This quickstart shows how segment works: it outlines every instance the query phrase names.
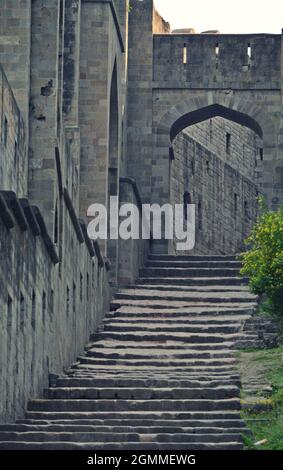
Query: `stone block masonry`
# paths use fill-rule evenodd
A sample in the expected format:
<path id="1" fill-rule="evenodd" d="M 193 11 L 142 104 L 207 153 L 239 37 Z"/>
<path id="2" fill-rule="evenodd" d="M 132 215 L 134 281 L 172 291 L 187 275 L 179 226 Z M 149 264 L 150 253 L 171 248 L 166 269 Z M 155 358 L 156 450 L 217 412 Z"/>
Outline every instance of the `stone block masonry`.
<path id="1" fill-rule="evenodd" d="M 63 221 L 64 231 L 60 236 L 57 245 L 53 244 L 46 232 L 43 220 L 38 210 L 23 200 L 17 202 L 24 207 L 22 218 L 26 221 L 25 225 L 19 224 L 19 215 L 10 202 L 2 203 L 5 196 L 1 195 L 0 214 L 0 335 L 1 402 L 0 409 L 0 420 L 5 422 L 13 420 L 23 414 L 28 399 L 32 396 L 42 396 L 43 388 L 49 384 L 49 374 L 59 373 L 71 364 L 82 351 L 91 331 L 96 331 L 108 307 L 109 295 L 107 273 L 105 266 L 100 263 L 89 240 L 83 238 L 79 241 L 67 207 L 63 205 Z"/>
<path id="2" fill-rule="evenodd" d="M 2 68 L 0 64 L 0 152 L 1 156 L 0 175 L 0 188 L 6 190 L 13 190 L 22 197 L 27 195 L 27 180 L 28 168 L 27 149 L 26 130 L 25 125 L 12 91 Z"/>
<path id="3" fill-rule="evenodd" d="M 23 415 L 28 399 L 42 396 L 50 374 L 57 374 L 70 367 L 87 342 L 89 333 L 97 331 L 108 308 L 110 297 L 120 285 L 134 284 L 141 268 L 145 266 L 150 249 L 168 254 L 168 245 L 162 240 L 157 248 L 148 241 L 118 241 L 93 244 L 86 235 L 87 209 L 93 203 L 108 205 L 110 196 L 118 196 L 120 202 L 155 203 L 182 202 L 186 191 L 196 203 L 203 219 L 199 224 L 199 254 L 237 252 L 254 219 L 256 186 L 266 195 L 269 206 L 276 209 L 283 200 L 282 169 L 282 35 L 219 35 L 171 34 L 169 25 L 155 10 L 152 0 L 131 0 L 131 11 L 127 0 L 2 0 L 0 20 L 0 60 L 5 72 L 0 71 L 0 311 L 1 420 L 10 421 Z M 155 261 L 163 267 L 163 260 L 152 259 L 143 283 L 158 283 L 163 291 L 168 282 L 167 274 L 181 274 L 177 265 L 161 271 L 162 277 L 155 277 Z M 178 297 L 178 283 L 191 282 L 202 262 L 181 270 L 187 278 L 173 279 L 174 296 Z M 211 259 L 200 273 L 207 276 L 195 287 L 210 285 Z M 128 327 L 127 340 L 136 339 L 140 332 L 135 324 Z M 200 122 L 212 119 L 214 138 L 209 142 L 207 125 Z M 167 304 L 167 297 L 154 293 L 160 305 Z M 230 123 L 223 134 L 221 126 L 225 117 Z M 180 333 L 178 324 L 172 331 L 176 340 Z M 225 333 L 234 328 L 225 319 Z M 146 359 L 146 374 L 153 363 Z M 213 405 L 204 403 L 203 414 Z M 232 273 L 225 260 L 225 274 Z M 181 132 L 192 125 L 190 135 Z M 155 337 L 160 347 L 160 330 Z M 190 334 L 193 328 L 191 323 L 185 332 Z M 168 157 L 175 153 L 175 163 Z M 202 405 L 198 401 L 192 412 Z M 152 294 L 147 303 L 152 305 Z M 235 285 L 242 284 L 237 277 Z M 212 330 L 220 326 L 213 323 Z"/>
<path id="4" fill-rule="evenodd" d="M 249 292 L 246 279 L 238 277 L 240 264 L 233 257 L 209 256 L 163 256 L 149 256 L 146 268 L 140 271 L 140 277 L 136 285 L 118 291 L 99 333 L 92 335 L 84 354 L 79 357 L 76 364 L 58 377 L 53 379 L 50 387 L 46 389 L 43 399 L 30 399 L 25 417 L 19 423 L 0 426 L 0 449 L 43 450 L 112 450 L 175 451 L 202 450 L 243 450 L 243 438 L 249 431 L 241 418 L 240 377 L 234 352 L 235 345 L 243 340 L 242 329 L 252 320 L 257 298 Z M 247 331 L 244 339 L 255 347 L 259 347 L 264 343 L 256 331 Z"/>
<path id="5" fill-rule="evenodd" d="M 254 177 L 257 147 L 254 133 L 236 124 L 232 124 L 218 117 L 216 120 L 189 128 L 177 136 L 173 143 L 174 159 L 171 164 L 171 182 L 170 199 L 172 204 L 180 204 L 187 203 L 196 205 L 196 244 L 193 252 L 197 254 L 235 254 L 244 250 L 243 240 L 248 236 L 257 216 L 257 199 L 258 191 Z M 231 148 L 228 155 L 226 147 L 227 124 L 231 141 Z M 174 241 L 171 245 L 172 254 L 177 249 Z M 241 142 L 240 146 L 235 144 L 238 138 Z M 211 135 L 211 126 L 214 130 Z"/>

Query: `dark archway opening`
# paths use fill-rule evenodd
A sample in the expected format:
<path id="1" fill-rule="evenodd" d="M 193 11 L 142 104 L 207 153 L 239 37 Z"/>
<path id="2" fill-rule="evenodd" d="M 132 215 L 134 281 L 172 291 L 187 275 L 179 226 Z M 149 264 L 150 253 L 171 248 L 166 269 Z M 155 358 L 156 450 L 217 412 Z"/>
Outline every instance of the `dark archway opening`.
<path id="1" fill-rule="evenodd" d="M 170 138 L 172 142 L 178 134 L 183 130 L 188 127 L 207 120 L 216 117 L 221 117 L 233 122 L 239 124 L 248 128 L 253 131 L 262 139 L 263 137 L 263 132 L 260 126 L 254 119 L 247 115 L 242 113 L 223 106 L 218 104 L 214 104 L 188 113 L 180 117 L 172 126 L 170 132 Z"/>

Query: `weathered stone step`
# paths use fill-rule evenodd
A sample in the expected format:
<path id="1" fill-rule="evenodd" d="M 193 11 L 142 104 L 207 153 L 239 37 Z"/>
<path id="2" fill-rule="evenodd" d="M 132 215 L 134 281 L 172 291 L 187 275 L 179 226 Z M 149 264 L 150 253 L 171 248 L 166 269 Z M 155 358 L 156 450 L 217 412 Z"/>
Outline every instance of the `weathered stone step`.
<path id="1" fill-rule="evenodd" d="M 160 276 L 156 276 L 152 277 L 148 275 L 144 277 L 142 276 L 137 280 L 137 284 L 142 285 L 161 285 L 166 286 L 170 285 L 187 286 L 224 286 L 226 285 L 230 287 L 235 285 L 239 286 L 243 286 L 248 285 L 249 280 L 245 277 L 233 276 L 226 276 L 204 277 L 206 276 L 199 277 L 193 276 L 189 278 L 188 277 L 176 276 L 172 277 L 168 276 L 164 277 Z"/>
<path id="2" fill-rule="evenodd" d="M 146 333 L 149 332 L 176 333 L 174 332 L 183 333 L 225 333 L 230 334 L 239 332 L 241 328 L 241 323 L 230 323 L 216 324 L 215 323 L 204 325 L 206 324 L 199 324 L 191 325 L 190 323 L 186 324 L 177 324 L 175 323 L 169 324 L 165 322 L 163 323 L 158 322 L 154 323 L 142 323 L 140 322 L 136 324 L 124 322 L 125 323 L 105 323 L 102 329 L 106 332 L 123 332 L 126 334 L 130 332 L 137 332 L 142 331 Z"/>
<path id="3" fill-rule="evenodd" d="M 226 261 L 219 260 L 215 261 L 211 260 L 183 260 L 173 259 L 168 261 L 160 260 L 155 260 L 149 259 L 146 264 L 144 268 L 157 268 L 161 267 L 172 268 L 197 268 L 195 269 L 203 268 L 212 269 L 210 268 L 217 269 L 235 269 L 240 270 L 243 264 L 234 260 L 224 260 Z"/>
<path id="4" fill-rule="evenodd" d="M 138 410 L 115 411 L 86 411 L 82 410 L 78 411 L 60 411 L 56 410 L 48 411 L 26 411 L 26 419 L 41 420 L 87 420 L 120 420 L 143 420 L 148 419 L 152 421 L 162 420 L 189 421 L 187 420 L 198 421 L 216 421 L 214 420 L 229 422 L 229 420 L 241 420 L 240 414 L 240 410 L 231 410 L 206 411 L 183 411 L 160 411 L 149 411 L 145 410 L 141 411 Z"/>
<path id="5" fill-rule="evenodd" d="M 226 306 L 222 306 L 217 308 L 213 304 L 209 307 L 200 307 L 198 306 L 171 308 L 167 306 L 159 309 L 152 308 L 147 306 L 146 307 L 138 306 L 124 306 L 111 312 L 106 315 L 106 320 L 122 318 L 125 319 L 140 319 L 140 318 L 145 320 L 158 318 L 166 320 L 167 319 L 174 320 L 175 318 L 198 319 L 203 320 L 203 318 L 208 319 L 226 318 L 232 319 L 236 318 L 245 319 L 250 318 L 254 311 L 254 308 L 230 308 Z"/>
<path id="6" fill-rule="evenodd" d="M 110 305 L 112 311 L 126 307 L 131 308 L 139 308 L 160 310 L 167 309 L 173 309 L 177 310 L 186 309 L 193 309 L 197 308 L 202 309 L 210 308 L 217 311 L 221 309 L 254 309 L 257 307 L 257 303 L 252 300 L 243 300 L 239 302 L 233 302 L 227 299 L 226 300 L 222 299 L 219 303 L 216 299 L 212 301 L 201 299 L 198 301 L 194 301 L 186 300 L 188 301 L 178 300 L 174 301 L 159 299 L 161 300 L 152 299 L 148 300 L 142 299 L 118 299 L 112 301 Z"/>
<path id="7" fill-rule="evenodd" d="M 209 332 L 192 333 L 188 334 L 188 332 L 160 332 L 153 331 L 141 332 L 131 332 L 103 331 L 91 336 L 91 340 L 96 341 L 94 340 L 107 339 L 125 341 L 144 341 L 159 340 L 160 342 L 173 341 L 181 341 L 185 343 L 219 343 L 229 341 L 236 341 L 240 337 L 240 333 L 230 334 L 225 332 L 225 335 L 215 332 Z M 249 339 L 257 339 L 257 335 L 255 335 Z"/>
<path id="8" fill-rule="evenodd" d="M 15 425 L 0 426 L 0 448 L 10 449 L 85 449 L 89 450 L 124 449 L 189 450 L 212 449 L 242 449 L 242 435 L 247 431 L 240 415 L 241 405 L 239 395 L 240 379 L 234 355 L 235 345 L 242 341 L 258 342 L 258 335 L 253 334 L 252 322 L 242 332 L 245 323 L 249 322 L 257 304 L 257 297 L 249 293 L 246 280 L 239 276 L 240 263 L 233 257 L 153 257 L 141 272 L 142 277 L 136 287 L 122 288 L 111 305 L 112 312 L 107 315 L 101 332 L 91 336 L 92 343 L 86 345 L 86 355 L 81 357 L 62 377 L 51 377 L 52 386 L 44 391 L 44 399 L 29 401 L 25 420 L 21 420 Z"/>
<path id="9" fill-rule="evenodd" d="M 199 292 L 203 292 L 201 293 L 210 292 L 250 292 L 249 286 L 244 284 L 244 285 L 240 284 L 226 285 L 174 285 L 173 283 L 170 287 L 170 292 L 194 292 L 192 293 Z M 137 290 L 145 290 L 143 291 L 151 290 L 164 291 L 168 291 L 168 284 L 137 284 L 133 286 L 132 285 L 126 286 L 126 290 L 134 289 Z"/>
<path id="10" fill-rule="evenodd" d="M 177 255 L 157 254 L 149 254 L 148 260 L 171 261 L 177 260 L 184 261 L 236 261 L 237 259 L 237 255 L 228 256 L 226 255 Z"/>
<path id="11" fill-rule="evenodd" d="M 113 399 L 136 400 L 175 399 L 219 399 L 234 398 L 239 396 L 239 388 L 234 386 L 218 386 L 220 387 L 206 388 L 134 388 L 79 388 L 58 388 L 60 387 L 46 389 L 44 394 L 45 398 L 54 399 Z"/>
<path id="12" fill-rule="evenodd" d="M 202 351 L 202 352 L 194 350 L 180 351 L 173 351 L 169 349 L 159 350 L 158 349 L 154 350 L 128 350 L 120 351 L 114 350 L 109 349 L 105 351 L 93 348 L 87 351 L 87 357 L 90 357 L 106 359 L 145 359 L 143 358 L 157 359 L 161 358 L 170 360 L 171 359 L 175 360 L 178 359 L 212 359 L 231 358 L 232 354 L 231 350 L 213 351 Z"/>
<path id="13" fill-rule="evenodd" d="M 182 268 L 159 267 L 155 268 L 144 268 L 140 270 L 140 277 L 194 277 L 226 277 L 239 276 L 239 269 L 229 268 Z"/>
<path id="14" fill-rule="evenodd" d="M 151 357 L 140 359 L 107 359 L 91 357 L 86 357 L 80 356 L 78 359 L 81 365 L 86 364 L 86 365 L 111 366 L 123 366 L 136 367 L 138 368 L 142 366 L 163 367 L 165 366 L 170 367 L 196 367 L 200 366 L 211 367 L 218 367 L 234 365 L 236 363 L 236 359 L 232 357 L 223 358 L 201 359 L 194 358 L 190 359 L 176 359 L 167 357 L 163 358 L 161 357 L 155 360 L 150 358 Z"/>
<path id="15" fill-rule="evenodd" d="M 227 376 L 218 378 L 202 377 L 195 379 L 185 379 L 180 378 L 176 379 L 143 378 L 134 378 L 130 379 L 126 377 L 122 378 L 117 377 L 113 378 L 106 378 L 100 376 L 96 378 L 80 378 L 76 377 L 58 378 L 56 382 L 56 387 L 72 387 L 109 388 L 117 387 L 122 388 L 134 387 L 141 388 L 146 388 L 148 389 L 152 387 L 157 388 L 188 388 L 192 389 L 197 388 L 209 388 L 227 386 L 238 387 L 240 383 L 238 374 L 229 378 Z"/>
<path id="16" fill-rule="evenodd" d="M 170 368 L 167 370 L 161 367 L 157 368 L 153 368 L 152 373 L 148 373 L 145 367 L 140 367 L 136 370 L 127 370 L 123 367 L 120 369 L 114 366 L 110 368 L 104 368 L 98 367 L 100 377 L 104 379 L 113 379 L 117 378 L 117 382 L 121 378 L 129 381 L 136 380 L 155 380 L 153 379 L 162 380 L 206 380 L 218 380 L 227 382 L 235 380 L 238 384 L 240 380 L 240 376 L 236 374 L 238 369 L 222 367 L 220 370 L 215 371 L 215 368 L 201 368 L 197 369 L 193 368 L 178 369 Z M 79 365 L 70 370 L 70 378 L 87 379 L 95 379 L 98 375 L 95 366 Z"/>
<path id="17" fill-rule="evenodd" d="M 249 315 L 235 316 L 230 317 L 226 316 L 220 316 L 216 319 L 213 315 L 209 316 L 204 316 L 201 318 L 195 315 L 192 319 L 188 316 L 181 316 L 177 318 L 175 317 L 171 318 L 170 316 L 164 317 L 161 313 L 158 318 L 157 314 L 154 318 L 148 318 L 144 319 L 142 316 L 136 317 L 129 317 L 125 314 L 119 315 L 115 315 L 106 318 L 104 322 L 104 326 L 109 325 L 121 325 L 125 324 L 136 325 L 144 324 L 149 325 L 158 325 L 162 324 L 167 326 L 171 325 L 175 326 L 184 325 L 184 326 L 189 325 L 205 326 L 210 325 L 235 325 L 240 326 L 245 320 L 249 318 Z"/>
<path id="18" fill-rule="evenodd" d="M 22 441 L 16 442 L 7 441 L 5 442 L 0 442 L 0 450 L 89 450 L 87 451 L 107 450 L 168 450 L 168 443 L 161 443 L 155 442 L 151 443 L 145 442 L 134 443 L 128 442 L 125 447 L 125 443 L 113 443 L 87 442 L 83 443 L 77 442 L 36 442 L 30 443 Z M 208 443 L 202 443 L 198 442 L 192 443 L 182 443 L 170 443 L 170 450 L 177 450 L 177 451 L 190 449 L 190 451 L 197 450 L 242 450 L 244 445 L 240 442 L 230 442 Z"/>
<path id="19" fill-rule="evenodd" d="M 174 364 L 167 366 L 162 364 L 155 366 L 151 364 L 151 371 L 148 376 L 163 375 L 165 378 L 174 372 L 179 373 L 180 377 L 183 375 L 188 376 L 194 375 L 194 376 L 206 374 L 205 375 L 211 374 L 230 375 L 233 370 L 233 364 L 222 365 L 220 366 L 206 364 L 206 365 L 195 364 L 193 365 L 186 365 L 182 364 L 178 365 Z M 114 364 L 110 366 L 109 364 L 93 364 L 89 362 L 87 363 L 81 363 L 73 367 L 78 370 L 81 375 L 83 369 L 89 373 L 96 374 L 107 373 L 112 375 L 117 374 L 133 376 L 143 373 L 148 373 L 149 364 L 141 365 L 134 364 L 130 365 Z"/>
<path id="20" fill-rule="evenodd" d="M 132 433 L 117 433 L 89 432 L 85 433 L 81 432 L 51 432 L 37 431 L 33 432 L 29 431 L 23 432 L 14 432 L 12 431 L 0 432 L 0 440 L 6 441 L 11 440 L 11 441 L 40 442 L 103 442 L 101 443 L 112 442 L 124 443 L 131 442 L 139 442 L 178 443 L 189 443 L 200 442 L 219 443 L 219 439 L 222 442 L 242 442 L 241 434 L 235 433 L 233 434 L 227 431 L 225 433 L 217 434 L 208 433 L 210 434 L 189 434 L 183 433 L 177 434 L 169 434 L 165 433 L 155 434 L 148 433 L 144 434 Z"/>
<path id="21" fill-rule="evenodd" d="M 74 427 L 79 428 L 83 426 L 89 427 L 91 428 L 99 426 L 104 427 L 138 427 L 149 430 L 153 427 L 159 426 L 163 429 L 169 428 L 192 429 L 200 430 L 205 429 L 217 429 L 218 432 L 224 432 L 228 428 L 236 431 L 242 432 L 243 429 L 246 429 L 244 421 L 240 419 L 208 420 L 210 419 L 196 420 L 181 420 L 167 419 L 153 420 L 144 418 L 136 419 L 128 419 L 124 418 L 120 419 L 113 419 L 109 418 L 110 419 L 55 419 L 51 420 L 29 419 L 24 419 L 18 420 L 16 425 L 2 425 L 5 426 L 19 426 L 23 425 L 36 427 L 42 425 L 55 427 L 58 426 Z"/>
<path id="22" fill-rule="evenodd" d="M 33 400 L 28 403 L 28 411 L 74 411 L 81 412 L 86 411 L 91 412 L 98 411 L 116 411 L 164 411 L 162 412 L 172 411 L 178 412 L 185 411 L 231 411 L 240 409 L 240 402 L 238 398 L 233 398 L 224 400 L 207 400 L 203 399 L 185 400 L 129 400 L 106 400 L 102 399 L 98 400 L 79 399 L 75 400 L 65 400 L 59 399 L 47 400 L 43 399 Z"/>
<path id="23" fill-rule="evenodd" d="M 0 425 L 0 432 L 15 432 L 19 433 L 32 432 L 46 432 L 89 433 L 117 433 L 144 434 L 205 434 L 216 434 L 221 435 L 229 433 L 230 434 L 243 434 L 248 433 L 248 429 L 244 427 L 229 427 L 229 431 L 227 431 L 227 427 L 188 427 L 181 425 L 167 425 L 151 422 L 150 426 L 146 425 L 142 426 L 121 425 L 117 422 L 116 425 L 109 426 L 101 424 L 90 424 L 86 425 L 80 424 L 71 424 L 67 421 L 61 424 L 46 424 L 48 423 L 41 424 L 35 420 L 33 424 L 12 424 Z"/>
<path id="24" fill-rule="evenodd" d="M 126 349 L 131 349 L 134 351 L 143 349 L 148 350 L 153 350 L 158 349 L 159 351 L 163 351 L 169 349 L 172 351 L 186 350 L 205 351 L 233 350 L 234 342 L 230 341 L 231 342 L 213 343 L 192 343 L 194 344 L 170 341 L 166 342 L 150 341 L 139 342 L 131 341 L 127 341 L 123 342 L 114 340 L 106 340 L 104 341 L 95 341 L 88 344 L 85 349 L 87 351 L 91 349 L 95 349 L 101 351 L 107 351 L 108 349 L 119 350 L 122 352 Z"/>
<path id="25" fill-rule="evenodd" d="M 144 300 L 148 301 L 153 300 L 166 300 L 175 302 L 179 300 L 185 301 L 196 302 L 204 301 L 207 302 L 215 302 L 219 303 L 228 301 L 235 303 L 254 301 L 258 300 L 256 296 L 246 291 L 213 292 L 200 292 L 178 291 L 171 292 L 171 290 L 165 291 L 157 290 L 127 289 L 129 290 L 124 289 L 115 294 L 115 300 Z"/>

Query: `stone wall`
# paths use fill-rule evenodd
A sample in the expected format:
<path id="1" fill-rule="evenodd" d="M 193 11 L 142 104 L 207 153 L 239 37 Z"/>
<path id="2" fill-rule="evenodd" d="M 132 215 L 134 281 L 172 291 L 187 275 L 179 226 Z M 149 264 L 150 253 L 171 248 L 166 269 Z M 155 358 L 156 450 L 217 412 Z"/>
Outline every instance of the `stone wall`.
<path id="1" fill-rule="evenodd" d="M 120 172 L 126 176 L 126 124 L 128 0 L 60 0 L 42 1 L 14 0 L 6 3 L 0 17 L 0 59 L 4 63 L 8 79 L 0 72 L 0 122 L 1 128 L 0 149 L 2 160 L 0 172 L 0 299 L 1 321 L 0 338 L 1 392 L 0 421 L 9 421 L 22 416 L 28 399 L 34 396 L 42 396 L 43 388 L 47 386 L 49 374 L 63 373 L 82 351 L 90 333 L 97 329 L 108 308 L 111 295 L 117 286 L 118 268 L 121 282 L 133 283 L 138 274 L 139 266 L 143 265 L 148 252 L 148 243 L 133 242 L 131 250 L 116 241 L 110 245 L 94 243 L 88 238 L 85 224 L 88 205 L 98 202 L 108 204 L 109 195 L 119 195 Z M 129 194 L 130 200 L 136 201 L 136 192 Z"/>
<path id="2" fill-rule="evenodd" d="M 222 160 L 227 163 L 233 168 L 243 175 L 253 180 L 256 178 L 256 167 L 263 157 L 262 152 L 262 139 L 252 131 L 244 126 L 239 125 L 223 118 L 216 117 L 211 119 L 194 125 L 187 128 L 183 131 L 193 139 L 206 148 L 217 155 Z M 227 150 L 227 144 L 229 147 Z"/>
<path id="3" fill-rule="evenodd" d="M 2 67 L 0 65 L 0 153 L 1 157 L 0 174 L 0 188 L 6 190 L 12 190 L 16 192 L 22 197 L 27 195 L 27 179 L 28 169 L 26 133 L 24 123 L 13 94 Z"/>
<path id="4" fill-rule="evenodd" d="M 215 35 L 207 34 L 173 35 L 155 35 L 153 48 L 154 54 L 153 60 L 154 64 L 153 74 L 155 82 L 166 82 L 182 84 L 189 88 L 213 88 L 262 89 L 280 89 L 281 71 L 281 36 L 264 34 L 256 35 Z M 186 49 L 186 60 L 184 60 L 184 49 Z"/>
<path id="5" fill-rule="evenodd" d="M 196 205 L 196 242 L 194 254 L 231 254 L 238 253 L 244 249 L 243 241 L 249 234 L 256 217 L 257 211 L 256 198 L 258 194 L 255 178 L 256 155 L 258 151 L 259 139 L 253 132 L 242 126 L 231 123 L 221 118 L 215 118 L 209 121 L 188 128 L 177 136 L 173 145 L 175 159 L 171 164 L 171 201 L 175 204 L 183 204 L 185 193 L 188 193 L 190 202 Z M 226 136 L 228 130 L 231 137 L 229 155 L 226 151 Z M 171 251 L 175 252 L 175 241 L 171 246 Z"/>
<path id="6" fill-rule="evenodd" d="M 152 199 L 151 191 L 152 179 L 159 170 L 152 165 L 152 152 L 153 148 L 152 127 L 153 118 L 152 109 L 152 80 L 153 58 L 152 39 L 153 17 L 153 0 L 145 0 L 141 2 L 138 0 L 132 0 L 131 4 L 132 9 L 129 15 L 128 72 L 127 119 L 127 174 L 136 180 L 139 188 L 141 188 L 143 200 L 150 203 Z"/>
<path id="7" fill-rule="evenodd" d="M 277 209 L 283 201 L 282 168 L 283 155 L 281 142 L 282 90 L 282 34 L 248 34 L 242 35 L 224 34 L 171 34 L 163 28 L 161 19 L 155 14 L 152 0 L 133 0 L 131 12 L 129 16 L 129 51 L 128 119 L 127 132 L 127 160 L 128 174 L 136 179 L 142 191 L 142 197 L 147 201 L 163 204 L 169 201 L 170 175 L 169 149 L 172 143 L 171 132 L 178 119 L 189 120 L 190 113 L 198 112 L 208 112 L 210 107 L 221 106 L 232 121 L 258 129 L 259 135 L 263 136 L 263 161 L 259 160 L 256 170 L 259 188 L 266 197 L 270 209 Z M 167 245 L 160 243 L 155 250 L 167 252 Z M 215 113 L 212 108 L 212 114 L 204 119 L 224 115 Z M 183 129 L 189 125 L 185 123 Z"/>
<path id="8" fill-rule="evenodd" d="M 13 89 L 14 94 L 25 122 L 28 127 L 30 88 L 30 69 L 31 47 L 31 0 L 1 0 L 1 7 L 0 34 L 0 61 L 8 77 L 9 82 Z"/>
<path id="9" fill-rule="evenodd" d="M 13 196 L 5 202 L 6 193 L 0 193 L 0 308 L 1 312 L 0 325 L 0 354 L 1 384 L 0 421 L 10 421 L 23 415 L 28 399 L 42 395 L 44 387 L 48 385 L 49 374 L 61 373 L 75 361 L 78 354 L 82 353 L 91 332 L 96 331 L 108 309 L 109 299 L 108 277 L 104 263 L 99 251 L 83 233 L 82 227 L 75 218 L 67 198 L 62 199 L 60 227 L 56 246 L 47 234 L 43 218 L 37 208 L 28 204 L 26 200 L 18 200 Z M 22 215 L 18 212 L 17 207 L 22 207 Z"/>
<path id="10" fill-rule="evenodd" d="M 111 2 L 93 1 L 95 2 L 82 1 L 81 21 L 82 25 L 80 43 L 80 112 L 79 117 L 81 132 L 81 170 L 80 174 L 81 190 L 81 214 L 85 217 L 88 207 L 96 201 L 107 206 L 108 200 L 108 169 L 114 163 L 109 161 L 111 124 L 111 114 L 117 113 L 118 138 L 117 142 L 115 167 L 117 171 L 117 182 L 119 177 L 119 165 L 121 157 L 121 127 L 123 118 L 122 79 L 125 75 L 121 58 L 124 51 L 124 45 L 119 24 L 115 23 L 113 11 L 110 7 Z M 112 79 L 116 84 L 115 96 L 111 95 Z"/>
<path id="11" fill-rule="evenodd" d="M 120 239 L 119 242 L 119 255 L 118 274 L 119 286 L 126 286 L 133 285 L 139 276 L 139 270 L 144 266 L 150 252 L 151 246 L 151 240 L 142 240 L 142 224 L 144 223 L 142 219 L 142 202 L 139 190 L 134 180 L 130 178 L 120 178 L 120 205 L 133 204 L 139 213 L 139 239 L 124 240 Z M 125 217 L 120 217 L 120 223 L 125 222 Z M 132 226 L 132 230 L 137 228 Z"/>

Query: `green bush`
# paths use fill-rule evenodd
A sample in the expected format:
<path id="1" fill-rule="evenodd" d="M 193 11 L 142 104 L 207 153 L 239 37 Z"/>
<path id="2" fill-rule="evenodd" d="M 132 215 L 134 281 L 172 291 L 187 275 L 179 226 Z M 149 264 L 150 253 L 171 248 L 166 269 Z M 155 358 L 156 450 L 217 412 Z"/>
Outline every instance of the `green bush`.
<path id="1" fill-rule="evenodd" d="M 260 199 L 261 214 L 258 219 L 249 238 L 245 241 L 248 246 L 248 251 L 242 254 L 243 267 L 241 270 L 241 275 L 249 277 L 252 291 L 268 301 L 267 302 L 275 314 L 283 316 L 283 206 L 277 212 L 270 212 L 265 208 L 263 200 Z"/>

